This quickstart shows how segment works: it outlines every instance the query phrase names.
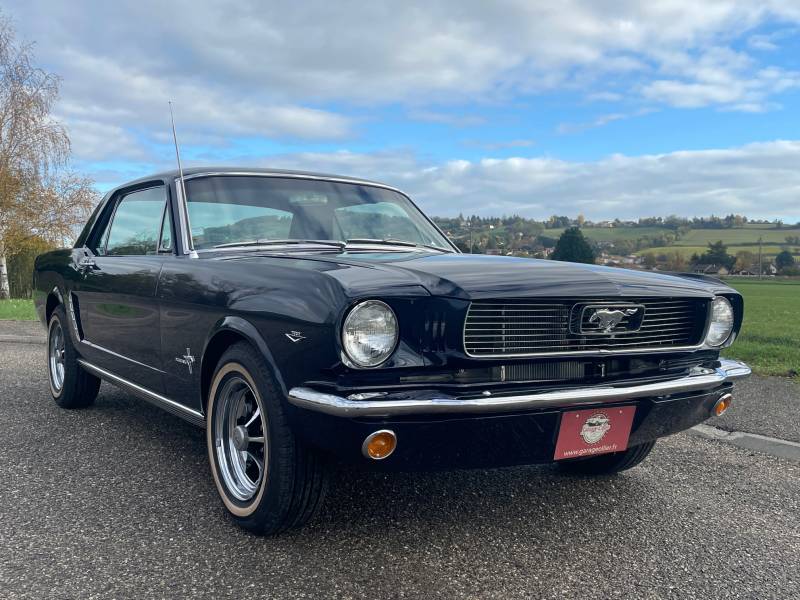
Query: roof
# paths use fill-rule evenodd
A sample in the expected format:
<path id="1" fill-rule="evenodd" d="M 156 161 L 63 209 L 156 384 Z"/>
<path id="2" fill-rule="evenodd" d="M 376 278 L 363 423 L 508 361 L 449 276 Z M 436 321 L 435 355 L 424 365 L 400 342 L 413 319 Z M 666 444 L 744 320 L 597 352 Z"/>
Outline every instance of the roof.
<path id="1" fill-rule="evenodd" d="M 236 166 L 207 166 L 203 167 L 190 167 L 182 169 L 184 177 L 208 174 L 247 174 L 309 178 L 366 184 L 393 189 L 397 189 L 387 184 L 354 177 L 307 171 Z M 173 179 L 179 176 L 178 168 L 152 174 L 129 181 L 114 189 L 160 179 Z"/>

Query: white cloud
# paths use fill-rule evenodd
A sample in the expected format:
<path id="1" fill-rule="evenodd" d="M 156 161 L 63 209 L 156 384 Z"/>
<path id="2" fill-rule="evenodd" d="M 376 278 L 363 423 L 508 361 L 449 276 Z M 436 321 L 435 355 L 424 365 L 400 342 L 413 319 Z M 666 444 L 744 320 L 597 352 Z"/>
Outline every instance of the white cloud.
<path id="1" fill-rule="evenodd" d="M 325 2 L 321 0 L 261 2 L 224 0 L 213 2 L 143 0 L 134 4 L 89 1 L 64 3 L 56 0 L 14 0 L 11 4 L 21 26 L 59 66 L 69 67 L 64 49 L 91 56 L 102 56 L 129 72 L 132 64 L 164 83 L 192 80 L 202 91 L 211 80 L 250 96 L 256 91 L 280 103 L 335 101 L 424 104 L 434 99 L 499 98 L 511 89 L 538 90 L 599 77 L 604 74 L 638 72 L 661 67 L 660 55 L 681 52 L 702 56 L 705 48 L 720 46 L 768 21 L 800 22 L 800 7 L 796 2 L 747 0 L 673 0 L 669 2 L 633 2 L 598 3 L 591 0 L 567 0 L 558 4 L 512 0 L 473 3 L 456 0 L 434 0 L 423 5 L 398 2 Z"/>
<path id="2" fill-rule="evenodd" d="M 572 162 L 543 157 L 451 161 L 440 164 L 426 164 L 410 153 L 357 154 L 349 152 L 292 154 L 263 159 L 259 164 L 329 172 L 375 179 L 396 185 L 409 192 L 429 214 L 450 215 L 461 213 L 489 215 L 516 214 L 540 218 L 555 214 L 575 215 L 581 212 L 589 218 L 636 218 L 644 216 L 729 214 L 736 211 L 753 217 L 780 218 L 800 222 L 800 141 L 774 141 L 727 149 L 688 151 L 638 156 L 615 155 L 593 162 Z"/>
<path id="3" fill-rule="evenodd" d="M 800 72 L 787 70 L 777 67 L 758 68 L 752 58 L 745 54 L 722 47 L 712 47 L 697 57 L 681 52 L 662 55 L 661 72 L 677 78 L 658 79 L 644 86 L 642 93 L 645 98 L 682 108 L 693 108 L 712 105 L 749 112 L 761 111 L 770 108 L 769 97 L 792 88 L 800 87 Z"/>
<path id="4" fill-rule="evenodd" d="M 144 0 L 129 4 L 94 0 L 11 0 L 8 9 L 23 36 L 35 41 L 39 62 L 63 77 L 62 101 L 58 109 L 72 132 L 78 159 L 141 159 L 168 141 L 167 99 L 175 100 L 179 130 L 183 143 L 226 146 L 234 138 L 329 142 L 356 138 L 376 107 L 401 107 L 410 118 L 460 127 L 482 124 L 472 107 L 526 102 L 528 94 L 565 89 L 591 100 L 622 103 L 591 124 L 564 124 L 564 130 L 593 128 L 634 113 L 638 107 L 705 107 L 754 112 L 778 107 L 780 93 L 800 87 L 800 73 L 771 62 L 777 53 L 749 52 L 778 42 L 780 36 L 757 34 L 760 26 L 781 23 L 787 32 L 800 22 L 800 4 L 795 0 L 673 0 L 656 2 L 571 0 L 561 2 L 432 0 L 423 4 L 396 2 L 364 2 L 217 0 L 212 2 Z"/>

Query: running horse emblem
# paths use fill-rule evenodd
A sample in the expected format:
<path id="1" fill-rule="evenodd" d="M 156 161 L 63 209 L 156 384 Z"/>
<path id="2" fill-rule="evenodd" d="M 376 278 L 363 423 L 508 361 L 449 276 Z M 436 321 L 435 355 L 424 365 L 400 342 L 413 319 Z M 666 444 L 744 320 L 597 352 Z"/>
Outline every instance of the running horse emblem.
<path id="1" fill-rule="evenodd" d="M 589 319 L 589 323 L 597 324 L 599 329 L 604 333 L 611 333 L 622 321 L 626 317 L 634 315 L 638 312 L 638 308 L 618 309 L 611 309 L 604 308 L 596 310 Z"/>

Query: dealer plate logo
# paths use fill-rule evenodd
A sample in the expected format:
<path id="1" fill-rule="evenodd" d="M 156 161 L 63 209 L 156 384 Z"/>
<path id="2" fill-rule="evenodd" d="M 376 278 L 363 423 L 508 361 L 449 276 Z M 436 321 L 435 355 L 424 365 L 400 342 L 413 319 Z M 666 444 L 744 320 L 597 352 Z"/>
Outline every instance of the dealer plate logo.
<path id="1" fill-rule="evenodd" d="M 604 438 L 606 434 L 611 428 L 609 417 L 604 413 L 599 412 L 591 415 L 584 423 L 580 431 L 581 438 L 589 445 L 593 445 L 599 442 Z"/>

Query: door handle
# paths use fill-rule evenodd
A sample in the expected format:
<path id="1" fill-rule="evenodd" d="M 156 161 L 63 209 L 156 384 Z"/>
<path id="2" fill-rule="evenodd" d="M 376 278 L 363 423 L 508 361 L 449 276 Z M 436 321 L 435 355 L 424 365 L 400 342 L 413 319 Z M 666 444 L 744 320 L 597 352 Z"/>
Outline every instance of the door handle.
<path id="1" fill-rule="evenodd" d="M 96 262 L 93 258 L 89 257 L 83 257 L 78 264 L 79 268 L 84 271 L 98 268 Z"/>

